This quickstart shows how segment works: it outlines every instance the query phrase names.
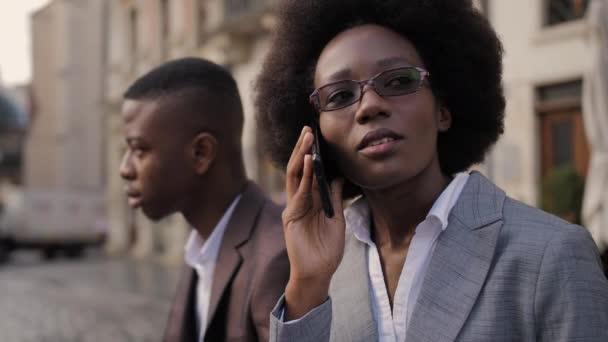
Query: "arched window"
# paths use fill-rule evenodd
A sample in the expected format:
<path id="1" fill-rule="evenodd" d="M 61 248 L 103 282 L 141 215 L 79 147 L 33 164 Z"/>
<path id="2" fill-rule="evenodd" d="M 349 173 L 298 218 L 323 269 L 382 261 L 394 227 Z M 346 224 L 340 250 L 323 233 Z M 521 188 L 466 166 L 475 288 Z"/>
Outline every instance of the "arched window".
<path id="1" fill-rule="evenodd" d="M 583 18 L 589 3 L 589 0 L 546 0 L 545 5 L 545 25 L 550 26 Z"/>

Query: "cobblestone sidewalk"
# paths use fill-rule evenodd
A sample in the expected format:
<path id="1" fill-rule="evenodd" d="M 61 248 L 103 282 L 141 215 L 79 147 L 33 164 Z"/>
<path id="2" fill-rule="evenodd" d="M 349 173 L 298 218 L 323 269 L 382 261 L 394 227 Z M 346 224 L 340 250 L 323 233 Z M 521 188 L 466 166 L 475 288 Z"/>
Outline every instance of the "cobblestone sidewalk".
<path id="1" fill-rule="evenodd" d="M 130 260 L 95 258 L 89 258 L 78 262 L 63 260 L 47 263 L 31 262 L 0 265 L 0 342 L 61 342 L 154 341 L 161 340 L 178 274 L 179 269 L 166 268 L 150 263 L 138 263 Z"/>

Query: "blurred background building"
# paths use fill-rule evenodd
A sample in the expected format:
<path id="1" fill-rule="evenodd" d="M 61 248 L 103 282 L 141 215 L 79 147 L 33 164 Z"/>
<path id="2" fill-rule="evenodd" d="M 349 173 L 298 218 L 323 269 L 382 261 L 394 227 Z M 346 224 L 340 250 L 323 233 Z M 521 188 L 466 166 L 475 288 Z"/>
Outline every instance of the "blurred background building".
<path id="1" fill-rule="evenodd" d="M 11 208 L 6 216 L 12 217 L 10 226 L 5 228 L 11 245 L 39 245 L 50 258 L 57 250 L 65 248 L 73 255 L 79 255 L 86 244 L 100 242 L 105 221 L 105 133 L 102 129 L 104 120 L 104 82 L 106 31 L 106 2 L 93 0 L 74 1 L 56 0 L 49 3 L 31 16 L 32 48 L 32 78 L 30 87 L 25 87 L 22 93 L 30 101 L 26 138 L 24 142 L 23 188 L 6 191 Z M 19 216 L 14 212 L 20 203 Z"/>
<path id="2" fill-rule="evenodd" d="M 38 110 L 30 125 L 26 149 L 25 183 L 29 188 L 45 190 L 61 189 L 65 190 L 102 192 L 104 188 L 104 132 L 100 130 L 104 116 L 103 84 L 105 57 L 104 46 L 106 33 L 103 15 L 105 1 L 87 0 L 82 1 L 56 0 L 32 15 L 32 60 L 32 87 Z"/>
<path id="3" fill-rule="evenodd" d="M 556 214 L 572 222 L 583 223 L 589 228 L 601 249 L 607 247 L 608 215 L 608 198 L 594 193 L 608 193 L 608 170 L 605 153 L 608 146 L 608 107 L 604 101 L 602 108 L 595 106 L 599 100 L 608 97 L 606 65 L 608 61 L 608 54 L 601 59 L 596 55 L 608 45 L 608 5 L 606 0 L 552 0 L 538 1 L 516 0 L 507 1 L 482 1 L 488 18 L 500 36 L 505 47 L 504 68 L 504 85 L 507 103 L 505 122 L 505 133 L 489 157 L 485 167 L 487 174 L 513 197 Z M 583 104 L 585 96 L 593 106 Z M 590 145 L 591 136 L 598 138 Z M 593 80 L 598 75 L 604 80 Z"/>
<path id="4" fill-rule="evenodd" d="M 0 82 L 0 183 L 20 184 L 22 180 L 23 144 L 26 129 L 27 115 L 29 107 L 29 88 L 26 86 L 3 87 Z"/>
<path id="5" fill-rule="evenodd" d="M 245 113 L 245 124 L 243 140 L 245 162 L 248 175 L 262 185 L 267 191 L 280 194 L 282 183 L 280 173 L 275 170 L 263 159 L 261 149 L 257 142 L 252 101 L 252 84 L 267 48 L 274 21 L 272 11 L 275 1 L 217 0 L 200 1 L 196 0 L 110 0 L 107 75 L 106 87 L 107 123 L 107 153 L 109 228 L 107 248 L 110 253 L 120 253 L 128 251 L 137 257 L 159 256 L 163 260 L 173 263 L 180 263 L 183 258 L 183 248 L 188 229 L 184 221 L 176 215 L 155 223 L 150 222 L 139 213 L 134 213 L 127 208 L 121 182 L 117 172 L 124 145 L 121 133 L 120 107 L 122 100 L 122 94 L 135 78 L 166 60 L 187 56 L 200 56 L 225 66 L 233 73 L 242 96 Z"/>
<path id="6" fill-rule="evenodd" d="M 72 193 L 94 193 L 104 197 L 102 226 L 107 227 L 106 250 L 113 255 L 128 255 L 180 264 L 188 228 L 181 218 L 173 216 L 155 224 L 127 207 L 118 170 L 124 146 L 121 130 L 120 108 L 123 92 L 136 78 L 164 61 L 185 56 L 199 56 L 217 62 L 232 71 L 241 92 L 245 111 L 244 151 L 247 174 L 280 201 L 282 197 L 283 177 L 264 157 L 256 132 L 252 102 L 252 83 L 259 70 L 275 25 L 274 9 L 278 0 L 54 0 L 32 16 L 33 38 L 33 92 L 36 108 L 26 145 L 25 184 L 33 188 L 54 189 Z M 601 231 L 608 231 L 608 176 L 606 157 L 599 153 L 608 150 L 608 127 L 597 133 L 596 128 L 608 123 L 608 108 L 602 111 L 594 98 L 608 98 L 607 89 L 588 84 L 606 84 L 589 77 L 606 72 L 608 61 L 597 56 L 606 46 L 606 29 L 608 18 L 606 0 L 475 0 L 476 4 L 496 29 L 504 44 L 504 85 L 507 103 L 504 135 L 483 164 L 476 167 L 517 199 L 553 212 L 569 220 L 597 227 L 594 236 L 602 249 L 608 241 Z"/>

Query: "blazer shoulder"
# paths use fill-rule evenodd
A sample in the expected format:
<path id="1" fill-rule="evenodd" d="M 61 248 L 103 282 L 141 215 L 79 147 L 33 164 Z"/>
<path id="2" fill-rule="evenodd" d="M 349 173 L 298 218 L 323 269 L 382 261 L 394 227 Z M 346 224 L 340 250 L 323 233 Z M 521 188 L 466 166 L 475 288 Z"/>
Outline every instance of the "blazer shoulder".
<path id="1" fill-rule="evenodd" d="M 281 217 L 284 207 L 279 205 L 270 199 L 269 197 L 265 196 L 263 205 L 261 210 L 259 219 L 257 223 L 260 233 L 270 234 L 274 234 L 278 231 L 283 232 L 282 217 Z"/>
<path id="2" fill-rule="evenodd" d="M 597 248 L 589 232 L 581 226 L 566 221 L 556 216 L 507 197 L 503 210 L 503 223 L 498 242 L 498 252 L 504 256 L 509 256 L 517 260 L 524 260 L 531 265 L 538 265 L 544 258 L 550 246 L 561 245 L 564 253 L 574 252 L 578 249 L 584 249 L 593 254 L 597 254 Z"/>
<path id="3" fill-rule="evenodd" d="M 528 233 L 535 231 L 544 234 L 549 239 L 557 235 L 566 234 L 579 234 L 587 230 L 579 225 L 573 224 L 561 218 L 537 208 L 528 205 L 512 198 L 506 197 L 503 209 L 503 219 L 504 225 L 507 229 L 519 227 L 524 229 Z"/>
<path id="4" fill-rule="evenodd" d="M 262 203 L 253 227 L 250 239 L 253 249 L 258 257 L 262 256 L 269 257 L 279 254 L 285 254 L 285 241 L 281 215 L 283 207 L 272 201 L 268 196 L 265 195 L 259 199 Z"/>

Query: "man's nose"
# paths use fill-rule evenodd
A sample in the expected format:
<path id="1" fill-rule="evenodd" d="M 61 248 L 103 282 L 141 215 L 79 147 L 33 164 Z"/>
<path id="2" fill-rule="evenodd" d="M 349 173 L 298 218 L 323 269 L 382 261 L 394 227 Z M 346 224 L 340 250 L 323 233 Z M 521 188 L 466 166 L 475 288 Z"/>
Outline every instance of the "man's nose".
<path id="1" fill-rule="evenodd" d="M 119 173 L 121 177 L 122 178 L 126 180 L 130 180 L 134 178 L 135 174 L 135 171 L 131 162 L 130 153 L 129 151 L 126 151 L 122 157 L 119 169 Z"/>

